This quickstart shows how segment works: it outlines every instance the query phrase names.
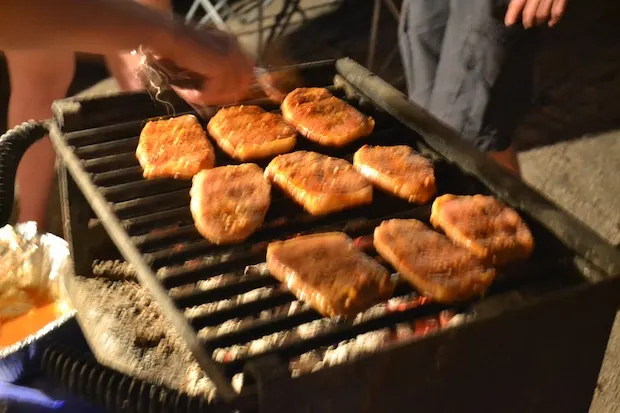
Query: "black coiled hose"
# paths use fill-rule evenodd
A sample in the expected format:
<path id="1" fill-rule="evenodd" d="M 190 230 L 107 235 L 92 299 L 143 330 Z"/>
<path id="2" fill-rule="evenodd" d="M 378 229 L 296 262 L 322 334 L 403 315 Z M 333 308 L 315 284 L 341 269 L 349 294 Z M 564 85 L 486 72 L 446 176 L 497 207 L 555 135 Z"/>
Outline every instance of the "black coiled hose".
<path id="1" fill-rule="evenodd" d="M 98 404 L 110 412 L 124 413 L 128 412 L 137 413 L 188 413 L 205 412 L 211 413 L 227 411 L 222 405 L 211 405 L 204 397 L 191 397 L 182 393 L 136 379 L 101 365 L 94 361 L 78 355 L 71 349 L 61 345 L 49 344 L 42 353 L 40 361 L 41 368 L 48 377 L 56 379 L 72 393 L 90 400 Z"/>
<path id="2" fill-rule="evenodd" d="M 0 137 L 0 226 L 4 226 L 9 220 L 11 215 L 14 199 L 15 179 L 19 162 L 28 148 L 34 143 L 48 134 L 48 128 L 44 122 L 28 121 L 8 131 Z"/>

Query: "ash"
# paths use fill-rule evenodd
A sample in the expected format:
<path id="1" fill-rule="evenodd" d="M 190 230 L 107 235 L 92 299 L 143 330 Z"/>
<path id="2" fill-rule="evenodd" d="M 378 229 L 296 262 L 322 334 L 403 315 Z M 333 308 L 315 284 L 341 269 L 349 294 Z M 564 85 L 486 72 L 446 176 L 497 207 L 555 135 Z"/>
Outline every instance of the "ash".
<path id="1" fill-rule="evenodd" d="M 197 363 L 192 363 L 185 377 L 185 382 L 182 387 L 186 389 L 188 394 L 193 395 L 202 394 L 207 395 L 207 399 L 211 402 L 216 399 L 216 389 L 215 385 L 205 374 L 200 368 Z"/>
<path id="2" fill-rule="evenodd" d="M 92 266 L 93 276 L 104 277 L 113 280 L 118 280 L 137 281 L 136 274 L 133 265 L 124 261 L 118 260 L 111 261 L 107 260 L 94 260 Z"/>

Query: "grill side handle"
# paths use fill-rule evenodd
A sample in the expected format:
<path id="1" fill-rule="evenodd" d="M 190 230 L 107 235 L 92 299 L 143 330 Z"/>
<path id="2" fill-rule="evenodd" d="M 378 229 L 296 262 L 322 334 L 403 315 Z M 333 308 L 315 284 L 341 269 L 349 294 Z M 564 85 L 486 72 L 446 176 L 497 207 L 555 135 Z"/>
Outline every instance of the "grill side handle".
<path id="1" fill-rule="evenodd" d="M 18 166 L 20 161 L 27 150 L 33 144 L 48 134 L 48 128 L 46 122 L 39 122 L 31 120 L 23 123 L 8 131 L 0 137 L 0 226 L 7 224 L 11 216 L 14 200 L 15 180 Z"/>

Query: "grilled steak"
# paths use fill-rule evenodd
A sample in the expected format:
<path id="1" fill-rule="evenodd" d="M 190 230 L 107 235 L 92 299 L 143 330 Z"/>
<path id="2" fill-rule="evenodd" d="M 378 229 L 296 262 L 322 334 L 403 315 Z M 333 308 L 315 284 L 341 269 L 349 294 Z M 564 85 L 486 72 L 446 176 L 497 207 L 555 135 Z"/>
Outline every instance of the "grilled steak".
<path id="1" fill-rule="evenodd" d="M 323 215 L 365 204 L 372 203 L 372 187 L 363 176 L 358 173 L 350 163 L 344 160 L 306 151 L 298 151 L 292 153 L 278 156 L 271 161 L 264 172 L 267 177 L 286 192 L 297 202 L 313 215 Z"/>
<path id="2" fill-rule="evenodd" d="M 409 201 L 422 204 L 427 202 L 434 196 L 436 191 L 434 171 L 431 161 L 418 154 L 411 148 L 404 145 L 387 147 L 365 145 L 354 154 L 354 165 L 358 171 L 376 186 L 399 197 Z"/>
<path id="3" fill-rule="evenodd" d="M 436 199 L 432 206 L 431 221 L 433 225 L 442 229 L 454 242 L 467 248 L 476 256 L 494 265 L 502 265 L 512 261 L 527 258 L 534 249 L 534 241 L 531 232 L 516 211 L 493 197 L 480 195 L 466 196 L 445 195 Z"/>
<path id="4" fill-rule="evenodd" d="M 200 234 L 215 244 L 223 244 L 243 241 L 257 230 L 262 223 L 270 204 L 270 183 L 264 178 L 262 169 L 254 164 L 244 164 L 236 166 L 224 166 L 202 171 L 194 177 L 192 187 L 190 192 L 191 198 L 190 208 L 196 227 Z"/>
<path id="5" fill-rule="evenodd" d="M 374 244 L 377 251 L 385 259 L 400 273 L 401 277 L 408 281 L 421 293 L 439 302 L 449 303 L 456 302 L 484 294 L 495 277 L 495 270 L 487 266 L 473 255 L 466 249 L 454 244 L 444 236 L 434 231 L 419 221 L 412 219 L 406 220 L 394 219 L 382 222 L 374 231 Z"/>
<path id="6" fill-rule="evenodd" d="M 370 117 L 364 115 L 342 100 L 335 97 L 327 90 L 323 88 L 297 88 L 286 96 L 281 106 L 283 116 L 285 120 L 295 126 L 300 133 L 309 139 L 322 145 L 338 147 L 348 144 L 358 139 L 369 135 L 374 130 L 374 120 Z"/>
<path id="7" fill-rule="evenodd" d="M 216 115 L 212 117 L 208 124 L 207 129 L 210 135 L 222 150 L 232 157 L 241 161 L 263 158 L 291 151 L 295 147 L 297 134 L 296 129 L 286 123 L 279 115 L 267 112 L 257 106 L 237 106 L 220 109 Z"/>
<path id="8" fill-rule="evenodd" d="M 190 179 L 201 170 L 213 168 L 215 164 L 215 156 L 213 147 L 209 141 L 204 130 L 194 115 L 184 115 L 166 120 L 149 121 L 141 131 L 138 147 L 136 151 L 136 156 L 143 169 L 143 176 L 148 179 L 161 178 Z"/>
<path id="9" fill-rule="evenodd" d="M 345 315 L 353 315 L 379 302 L 389 298 L 393 292 L 394 287 L 388 271 L 378 263 L 355 247 L 351 239 L 344 233 L 334 232 L 304 236 L 289 240 L 271 243 L 268 247 L 267 256 L 267 266 L 272 275 L 288 287 L 299 299 L 307 302 L 325 316 Z"/>

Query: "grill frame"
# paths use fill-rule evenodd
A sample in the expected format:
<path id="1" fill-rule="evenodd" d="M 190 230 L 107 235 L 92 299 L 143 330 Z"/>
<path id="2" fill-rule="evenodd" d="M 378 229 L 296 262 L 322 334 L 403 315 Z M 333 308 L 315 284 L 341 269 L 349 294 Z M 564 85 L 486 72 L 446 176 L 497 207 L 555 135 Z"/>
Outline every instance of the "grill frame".
<path id="1" fill-rule="evenodd" d="M 408 126 L 417 130 L 426 145 L 447 158 L 457 162 L 464 170 L 484 182 L 506 201 L 536 218 L 542 217 L 535 209 L 544 207 L 542 218 L 553 215 L 551 231 L 580 255 L 588 257 L 591 262 L 580 261 L 586 283 L 602 281 L 616 285 L 608 276 L 617 274 L 618 253 L 587 228 L 548 201 L 465 145 L 460 144 L 458 136 L 405 101 L 401 95 L 389 86 L 373 84 L 380 80 L 350 60 L 342 59 L 335 63 L 341 77 L 338 81 L 349 93 L 359 95 L 359 89 L 365 90 L 362 99 L 372 98 L 372 102 Z M 65 237 L 72 247 L 78 271 L 91 267 L 92 257 L 105 258 L 97 255 L 97 251 L 109 250 L 108 238 L 103 228 L 92 221 L 88 198 L 113 239 L 121 244 L 127 241 L 116 225 L 109 226 L 116 218 L 110 215 L 106 205 L 94 191 L 73 152 L 64 139 L 64 133 L 117 123 L 128 118 L 140 119 L 166 115 L 166 108 L 145 100 L 149 95 L 132 94 L 125 96 L 83 101 L 76 109 L 74 100 L 61 101 L 54 104 L 56 123 L 52 127 L 51 137 L 63 162 L 59 172 Z M 306 394 L 304 389 L 320 388 L 320 397 L 333 397 L 330 408 L 334 411 L 359 411 L 368 407 L 343 404 L 344 395 L 353 396 L 354 392 L 335 392 L 324 388 L 320 377 L 331 377 L 324 383 L 334 383 L 335 377 L 343 378 L 358 371 L 358 365 L 378 362 L 382 364 L 389 361 L 391 367 L 410 364 L 414 353 L 427 353 L 416 348 L 425 347 L 417 341 L 401 347 L 405 359 L 395 355 L 398 351 L 392 350 L 367 357 L 363 361 L 334 367 L 293 380 L 282 368 L 283 364 L 275 357 L 266 357 L 247 363 L 246 376 L 254 379 L 258 395 L 252 392 L 238 396 L 223 382 L 204 360 L 200 364 L 218 386 L 222 398 L 227 402 L 238 407 L 255 407 L 256 397 L 261 411 L 291 411 L 291 406 L 282 404 L 275 395 L 289 388 L 292 394 L 303 393 L 298 395 L 307 411 L 323 411 L 329 405 L 318 403 Z M 501 325 L 496 316 L 515 306 L 522 307 L 522 315 L 539 311 L 526 308 L 540 302 L 542 292 L 532 294 L 526 299 L 521 298 L 521 293 L 516 290 L 497 299 L 494 305 L 484 302 L 478 313 L 476 325 L 484 324 L 485 311 L 491 325 Z M 441 348 L 441 337 L 449 335 L 451 341 L 459 342 L 459 333 L 464 341 L 472 332 L 466 325 L 420 341 L 436 342 Z M 139 103 L 135 112 L 118 114 L 118 120 L 114 120 L 110 106 L 125 105 L 127 97 Z M 158 287 L 139 273 L 151 270 L 138 268 L 139 280 L 157 294 Z M 169 96 L 176 108 L 190 109 L 173 96 Z M 358 386 L 368 386 L 369 378 L 362 374 L 365 379 L 356 380 Z M 133 252 L 124 250 L 125 257 L 132 261 Z M 576 294 L 581 285 L 564 290 Z M 606 297 L 606 310 L 615 305 Z M 397 400 L 404 401 L 402 393 L 392 395 Z M 604 290 L 596 289 L 599 295 L 609 292 L 610 288 Z M 597 336 L 605 335 L 603 330 L 591 333 Z M 598 271 L 592 266 L 593 262 L 605 271 Z M 587 246 L 579 240 L 584 236 Z M 515 205 L 515 200 L 524 197 L 519 203 Z M 509 297 L 519 296 L 517 302 Z M 190 348 L 196 345 L 189 339 Z M 92 114 L 104 112 L 106 116 Z M 401 373 L 403 379 L 409 375 Z M 417 397 L 405 396 L 413 400 Z M 289 396 L 288 401 L 295 400 Z"/>

